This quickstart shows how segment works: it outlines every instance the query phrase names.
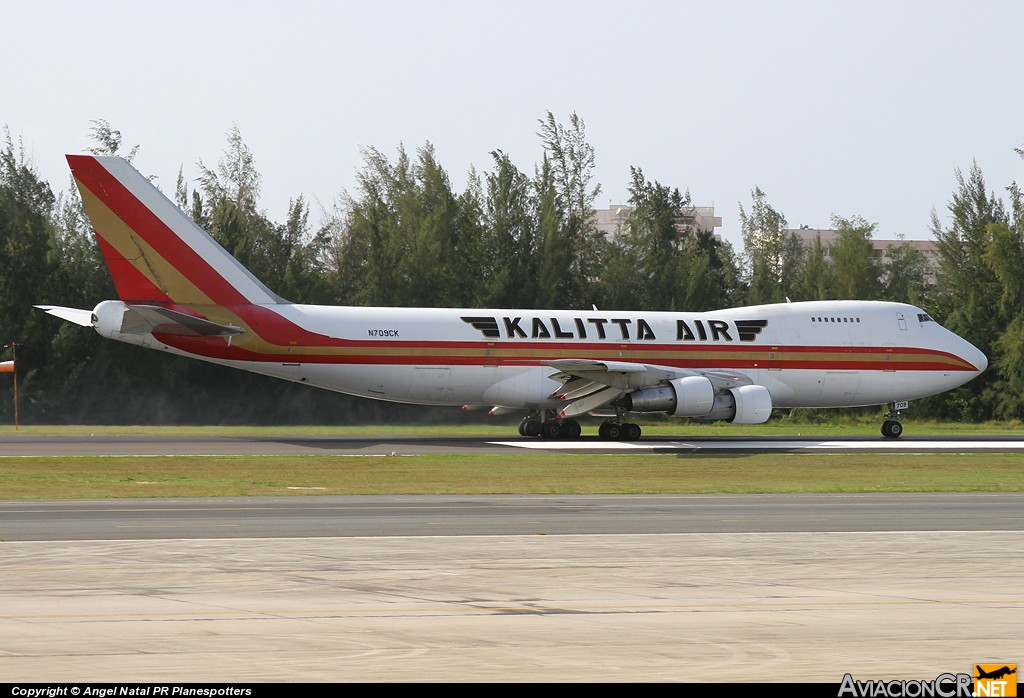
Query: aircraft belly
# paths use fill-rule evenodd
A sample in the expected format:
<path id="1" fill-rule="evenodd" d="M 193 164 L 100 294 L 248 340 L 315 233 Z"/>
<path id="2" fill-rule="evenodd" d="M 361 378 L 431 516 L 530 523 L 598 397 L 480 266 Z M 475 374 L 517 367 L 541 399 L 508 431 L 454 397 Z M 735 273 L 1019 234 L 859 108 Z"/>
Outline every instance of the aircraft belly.
<path id="1" fill-rule="evenodd" d="M 505 367 L 483 367 L 487 374 L 483 376 L 480 384 L 486 386 L 481 395 L 483 403 L 508 407 L 533 407 L 549 404 L 560 404 L 559 401 L 550 399 L 551 394 L 559 385 L 547 377 L 556 372 L 548 367 L 525 367 L 521 368 Z"/>
<path id="2" fill-rule="evenodd" d="M 882 404 L 894 401 L 919 399 L 952 389 L 964 383 L 963 374 L 932 371 L 891 371 L 889 372 L 865 372 L 861 392 L 865 404 Z"/>
<path id="3" fill-rule="evenodd" d="M 750 375 L 754 382 L 764 385 L 772 395 L 774 407 L 783 408 L 828 408 L 879 405 L 894 401 L 920 399 L 956 387 L 962 383 L 962 377 L 955 374 L 941 374 L 934 371 L 835 371 L 788 370 L 776 372 L 763 371 L 760 376 Z"/>
<path id="4" fill-rule="evenodd" d="M 526 407 L 535 405 L 547 398 L 557 385 L 545 377 L 554 371 L 540 368 L 422 366 L 307 364 L 286 375 L 279 369 L 249 364 L 248 369 L 292 380 L 300 380 L 299 375 L 306 379 L 301 382 L 343 393 L 390 401 L 437 405 L 487 404 L 514 407 Z"/>
<path id="5" fill-rule="evenodd" d="M 554 407 L 563 403 L 549 397 L 558 384 L 547 377 L 556 372 L 548 367 L 468 366 L 416 366 L 255 362 L 211 358 L 167 346 L 153 340 L 151 335 L 126 335 L 117 339 L 175 354 L 347 394 L 389 401 L 423 404 L 459 406 L 469 404 L 530 408 L 541 406 Z"/>

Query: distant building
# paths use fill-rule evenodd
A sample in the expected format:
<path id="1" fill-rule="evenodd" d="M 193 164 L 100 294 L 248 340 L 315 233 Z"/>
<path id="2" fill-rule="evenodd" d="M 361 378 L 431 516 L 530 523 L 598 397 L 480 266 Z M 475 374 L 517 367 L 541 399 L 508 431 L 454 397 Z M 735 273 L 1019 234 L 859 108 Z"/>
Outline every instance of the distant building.
<path id="1" fill-rule="evenodd" d="M 714 206 L 688 206 L 683 209 L 683 214 L 677 222 L 677 228 L 680 236 L 684 236 L 696 231 L 704 230 L 714 232 L 715 228 L 722 228 L 722 218 L 715 215 Z M 626 204 L 618 204 L 606 209 L 596 209 L 595 214 L 595 222 L 596 228 L 609 238 L 614 238 L 620 227 L 626 223 L 633 207 Z M 715 238 L 721 240 L 720 236 L 715 232 Z"/>
<path id="2" fill-rule="evenodd" d="M 933 240 L 917 240 L 872 238 L 871 243 L 876 256 L 880 258 L 884 257 L 891 248 L 906 244 L 915 250 L 922 253 L 927 261 L 928 279 L 929 283 L 934 283 L 940 264 L 940 255 L 937 243 Z M 803 226 L 797 229 L 788 229 L 784 232 L 795 234 L 805 248 L 809 249 L 813 247 L 816 238 L 820 238 L 825 258 L 830 259 L 830 249 L 837 239 L 839 233 L 833 229 L 816 229 Z"/>

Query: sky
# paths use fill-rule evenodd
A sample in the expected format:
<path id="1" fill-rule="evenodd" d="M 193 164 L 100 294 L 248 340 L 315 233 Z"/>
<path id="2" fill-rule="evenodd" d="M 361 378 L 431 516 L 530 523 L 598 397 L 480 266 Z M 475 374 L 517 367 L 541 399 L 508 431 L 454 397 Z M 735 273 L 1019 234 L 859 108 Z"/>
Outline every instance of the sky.
<path id="1" fill-rule="evenodd" d="M 214 167 L 227 145 L 227 133 L 237 127 L 263 178 L 261 205 L 274 221 L 284 221 L 289 201 L 302 194 L 313 206 L 313 219 L 353 186 L 368 146 L 393 158 L 401 145 L 410 153 L 430 142 L 457 191 L 465 187 L 469 170 L 489 171 L 492 151 L 499 148 L 531 176 L 542 155 L 537 123 L 550 112 L 563 124 L 576 112 L 596 153 L 597 208 L 627 201 L 631 166 L 664 185 L 689 191 L 695 205 L 715 205 L 724 237 L 741 250 L 739 213 L 758 186 L 792 226 L 829 227 L 833 215 L 876 223 L 875 238 L 927 239 L 933 208 L 943 222 L 957 176 L 977 162 L 991 191 L 1002 198 L 1011 181 L 1024 182 L 1024 161 L 1013 149 L 1024 148 L 1024 4 L 1018 0 L 752 1 L 481 0 L 263 1 L 176 0 L 172 2 L 0 0 L 0 122 L 56 191 L 70 187 L 64 153 L 85 152 L 94 120 L 103 119 L 122 133 L 125 147 L 140 145 L 135 165 L 171 194 L 180 168 L 194 182 L 199 162 Z"/>

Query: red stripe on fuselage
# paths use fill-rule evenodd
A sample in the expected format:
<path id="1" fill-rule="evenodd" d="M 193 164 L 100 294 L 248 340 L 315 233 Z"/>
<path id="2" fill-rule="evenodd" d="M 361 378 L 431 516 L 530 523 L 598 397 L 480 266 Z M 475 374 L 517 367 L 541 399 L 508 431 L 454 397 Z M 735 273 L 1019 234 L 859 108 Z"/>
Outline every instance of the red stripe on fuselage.
<path id="1" fill-rule="evenodd" d="M 367 350 L 365 354 L 316 354 L 303 352 L 312 345 L 296 346 L 297 351 L 256 353 L 233 344 L 229 345 L 224 339 L 158 335 L 157 339 L 178 349 L 210 358 L 265 363 L 354 364 L 494 366 L 515 366 L 540 365 L 541 361 L 592 356 L 595 351 L 614 351 L 616 347 L 607 345 L 539 344 L 535 343 L 483 346 L 476 342 L 388 342 L 358 341 L 327 338 L 328 342 L 316 346 Z M 775 348 L 702 345 L 680 347 L 673 345 L 644 346 L 628 345 L 634 349 L 613 360 L 689 369 L 709 368 L 902 371 L 971 371 L 976 369 L 964 360 L 949 353 L 921 348 L 902 348 L 897 350 L 901 356 L 914 355 L 915 359 L 900 358 L 891 362 L 865 361 L 849 355 L 893 353 L 892 347 L 781 347 Z M 515 349 L 547 350 L 543 356 L 527 357 L 483 355 L 484 348 L 496 351 Z M 775 352 L 790 357 L 776 359 L 743 357 L 729 358 L 727 354 L 752 351 Z M 480 350 L 480 355 L 418 355 L 416 349 L 435 351 L 439 349 L 462 350 Z M 374 352 L 383 348 L 409 349 L 409 354 L 383 355 Z M 831 353 L 831 358 L 800 359 L 800 354 Z M 644 350 L 673 353 L 677 356 L 648 356 Z M 714 356 L 693 356 L 709 353 Z"/>

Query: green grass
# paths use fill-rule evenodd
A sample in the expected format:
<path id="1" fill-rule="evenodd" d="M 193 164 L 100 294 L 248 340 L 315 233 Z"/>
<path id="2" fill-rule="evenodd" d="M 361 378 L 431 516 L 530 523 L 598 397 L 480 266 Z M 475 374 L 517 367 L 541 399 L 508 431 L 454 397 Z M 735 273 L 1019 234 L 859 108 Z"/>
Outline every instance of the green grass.
<path id="1" fill-rule="evenodd" d="M 250 496 L 317 494 L 537 494 L 750 493 L 993 491 L 1024 491 L 1024 454 L 916 455 L 808 455 L 772 454 L 709 456 L 647 454 L 622 455 L 519 453 L 504 455 L 340 456 L 7 458 L 0 461 L 0 498 L 83 498 Z"/>
<path id="2" fill-rule="evenodd" d="M 517 421 L 505 419 L 483 424 L 475 423 L 432 425 L 290 426 L 198 426 L 21 425 L 17 431 L 10 424 L 0 426 L 0 437 L 35 436 L 288 436 L 477 437 L 506 438 L 517 435 Z M 739 425 L 653 419 L 641 421 L 645 435 L 656 437 L 687 436 L 854 436 L 878 436 L 882 417 L 878 416 L 843 418 L 821 423 L 796 419 L 775 419 L 763 425 Z M 981 435 L 1024 435 L 1024 425 L 1017 422 L 989 422 L 980 424 L 915 420 L 911 416 L 904 421 L 907 435 L 934 436 Z M 595 433 L 600 420 L 583 421 L 585 434 Z"/>
<path id="3" fill-rule="evenodd" d="M 525 452 L 496 455 L 430 455 L 391 457 L 355 456 L 152 457 L 59 457 L 0 458 L 0 498 L 200 497 L 323 494 L 538 494 L 892 492 L 967 491 L 1024 491 L 1024 454 L 897 455 L 887 454 L 751 454 L 708 455 L 672 454 L 561 454 Z M 515 422 L 454 426 L 376 426 L 230 427 L 46 426 L 0 427 L 0 437 L 65 436 L 378 436 L 507 438 L 515 434 Z M 860 417 L 821 424 L 776 419 L 766 425 L 742 426 L 663 421 L 644 422 L 644 433 L 649 436 L 878 436 L 878 420 Z M 907 420 L 908 434 L 946 436 L 973 434 L 1020 436 L 1024 430 L 1015 422 L 972 425 Z M 587 434 L 596 430 L 596 422 L 585 426 Z"/>

